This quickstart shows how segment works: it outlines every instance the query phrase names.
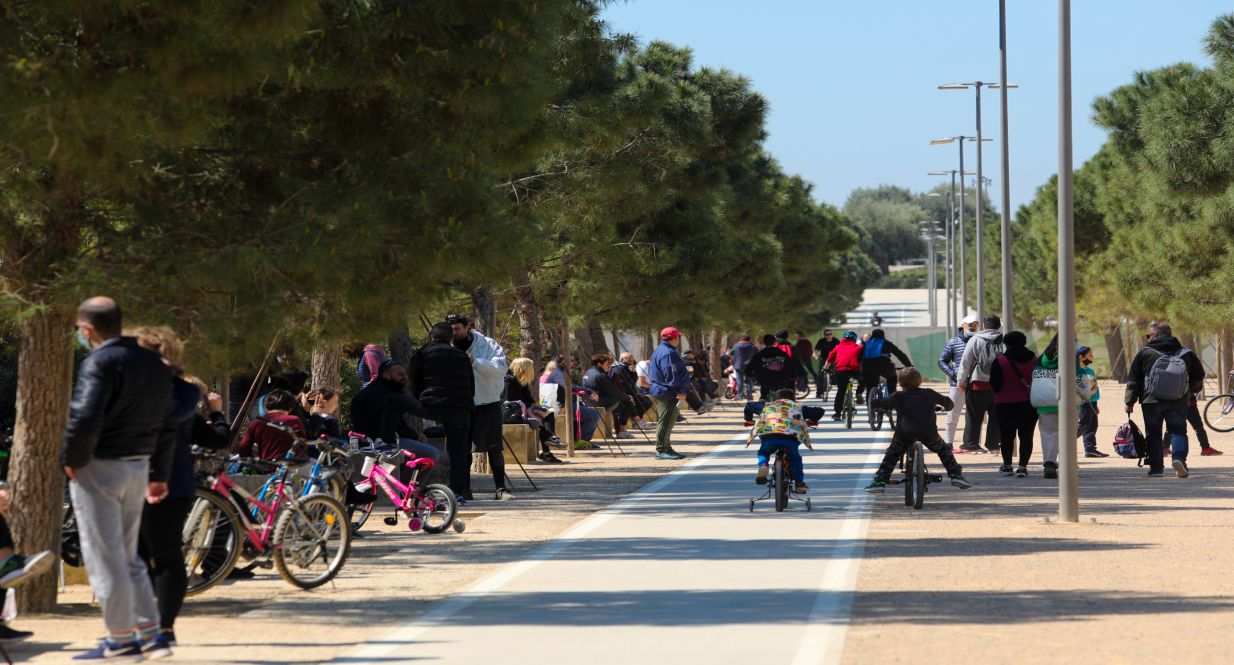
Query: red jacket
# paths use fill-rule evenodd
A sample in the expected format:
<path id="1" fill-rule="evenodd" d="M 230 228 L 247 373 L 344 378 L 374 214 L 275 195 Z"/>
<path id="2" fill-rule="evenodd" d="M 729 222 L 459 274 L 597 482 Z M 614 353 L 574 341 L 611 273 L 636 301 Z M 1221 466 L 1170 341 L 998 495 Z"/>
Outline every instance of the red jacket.
<path id="1" fill-rule="evenodd" d="M 833 364 L 836 371 L 859 371 L 861 368 L 860 357 L 862 347 L 858 345 L 855 341 L 848 339 L 842 339 L 835 349 L 828 355 L 827 362 Z"/>

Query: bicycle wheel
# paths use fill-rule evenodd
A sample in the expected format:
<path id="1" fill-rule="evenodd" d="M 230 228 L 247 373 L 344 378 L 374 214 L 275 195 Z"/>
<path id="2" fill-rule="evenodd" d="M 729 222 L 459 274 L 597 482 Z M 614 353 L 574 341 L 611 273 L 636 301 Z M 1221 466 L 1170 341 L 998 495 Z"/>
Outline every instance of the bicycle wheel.
<path id="1" fill-rule="evenodd" d="M 787 506 L 788 500 L 788 480 L 785 474 L 783 456 L 778 454 L 774 462 L 774 476 L 775 510 L 778 512 L 783 512 Z"/>
<path id="2" fill-rule="evenodd" d="M 1222 394 L 1212 398 L 1206 403 L 1203 414 L 1206 425 L 1211 429 L 1218 432 L 1227 432 L 1234 431 L 1234 394 Z"/>
<path id="3" fill-rule="evenodd" d="M 905 491 L 905 506 L 912 506 L 915 498 L 914 485 L 916 481 L 916 477 L 913 471 L 915 456 L 911 448 L 903 459 L 904 478 L 902 483 Z"/>
<path id="4" fill-rule="evenodd" d="M 820 372 L 817 383 L 817 389 L 816 393 L 821 399 L 826 400 L 830 387 L 830 378 L 828 374 Z"/>
<path id="5" fill-rule="evenodd" d="M 282 510 L 276 523 L 271 542 L 275 567 L 282 578 L 289 583 L 303 589 L 315 588 L 333 579 L 341 569 L 349 553 L 351 537 L 345 510 L 337 501 L 323 494 L 316 494 L 298 500 Z"/>
<path id="6" fill-rule="evenodd" d="M 231 502 L 213 490 L 197 487 L 196 499 L 182 530 L 184 560 L 188 579 L 186 595 L 190 596 L 206 591 L 226 578 L 236 566 L 241 553 L 242 533 L 239 516 Z"/>
<path id="7" fill-rule="evenodd" d="M 428 533 L 433 534 L 441 533 L 451 526 L 456 517 L 458 508 L 457 500 L 454 492 L 444 485 L 434 484 L 426 487 L 422 498 L 419 503 L 423 530 Z"/>
<path id="8" fill-rule="evenodd" d="M 809 397 L 811 393 L 811 389 L 808 380 L 801 380 L 796 386 L 796 397 L 799 399 Z"/>
<path id="9" fill-rule="evenodd" d="M 366 523 L 374 508 L 375 502 L 371 502 L 366 504 L 349 504 L 348 509 L 351 523 L 353 531 L 360 529 Z"/>
<path id="10" fill-rule="evenodd" d="M 867 405 L 868 421 L 872 431 L 880 431 L 883 419 L 883 410 L 872 406 L 871 405 L 874 400 L 878 398 L 878 393 L 876 389 L 870 389 L 867 393 Z"/>
<path id="11" fill-rule="evenodd" d="M 914 484 L 914 493 L 913 508 L 918 510 L 922 508 L 927 487 L 926 470 L 924 460 L 924 447 L 918 442 L 916 449 L 912 471 L 915 479 Z"/>

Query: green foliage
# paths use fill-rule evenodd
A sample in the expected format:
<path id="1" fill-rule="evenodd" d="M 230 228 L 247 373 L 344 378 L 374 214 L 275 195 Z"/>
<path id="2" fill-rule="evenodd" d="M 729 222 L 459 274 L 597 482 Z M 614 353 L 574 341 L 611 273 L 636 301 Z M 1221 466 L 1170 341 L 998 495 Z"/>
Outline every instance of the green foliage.
<path id="1" fill-rule="evenodd" d="M 925 243 L 921 240 L 919 222 L 927 220 L 927 212 L 909 190 L 894 186 L 885 185 L 875 188 L 854 190 L 845 204 L 843 213 L 854 221 L 861 234 L 861 248 L 871 258 L 884 274 L 889 274 L 890 266 L 905 260 L 922 257 L 926 252 Z"/>
<path id="2" fill-rule="evenodd" d="M 896 271 L 884 277 L 876 284 L 876 288 L 887 289 L 921 289 L 928 288 L 928 267 L 915 267 L 909 269 Z M 937 288 L 945 288 L 945 278 L 940 268 L 936 281 Z"/>

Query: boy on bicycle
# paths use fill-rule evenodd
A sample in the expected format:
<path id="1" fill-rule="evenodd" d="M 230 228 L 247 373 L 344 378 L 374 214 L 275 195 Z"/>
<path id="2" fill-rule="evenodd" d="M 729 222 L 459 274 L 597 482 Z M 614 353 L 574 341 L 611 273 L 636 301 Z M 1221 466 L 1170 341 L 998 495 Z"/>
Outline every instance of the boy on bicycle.
<path id="1" fill-rule="evenodd" d="M 758 454 L 758 470 L 755 483 L 762 485 L 767 482 L 770 457 L 778 447 L 784 447 L 794 480 L 794 491 L 801 495 L 809 491 L 804 479 L 804 463 L 798 448 L 802 443 L 812 450 L 809 434 L 809 426 L 803 418 L 801 405 L 795 401 L 795 391 L 791 388 L 776 391 L 775 400 L 766 404 L 750 432 L 747 442 L 747 448 L 757 435 L 762 442 Z"/>
<path id="2" fill-rule="evenodd" d="M 969 489 L 975 485 L 962 477 L 962 467 L 956 460 L 949 447 L 938 434 L 935 420 L 937 411 L 948 411 L 955 406 L 951 399 L 932 390 L 920 387 L 924 377 L 914 368 L 908 367 L 899 371 L 898 378 L 903 390 L 874 401 L 870 408 L 895 409 L 897 420 L 893 438 L 875 475 L 874 481 L 864 489 L 868 492 L 877 494 L 883 493 L 896 464 L 915 440 L 919 440 L 930 450 L 938 455 L 948 473 L 952 485 L 960 489 Z"/>

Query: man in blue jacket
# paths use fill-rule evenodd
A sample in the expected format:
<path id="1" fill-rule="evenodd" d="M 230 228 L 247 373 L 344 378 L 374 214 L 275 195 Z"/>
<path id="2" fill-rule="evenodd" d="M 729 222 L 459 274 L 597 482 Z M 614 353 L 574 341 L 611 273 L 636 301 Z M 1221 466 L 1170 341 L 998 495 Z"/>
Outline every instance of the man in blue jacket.
<path id="1" fill-rule="evenodd" d="M 652 355 L 648 369 L 648 378 L 651 385 L 649 392 L 655 408 L 658 420 L 656 434 L 657 460 L 678 460 L 686 458 L 671 447 L 670 436 L 678 415 L 678 403 L 686 398 L 686 393 L 690 386 L 691 379 L 684 361 L 678 351 L 681 341 L 681 333 L 677 328 L 669 326 L 660 332 L 661 342 Z"/>

